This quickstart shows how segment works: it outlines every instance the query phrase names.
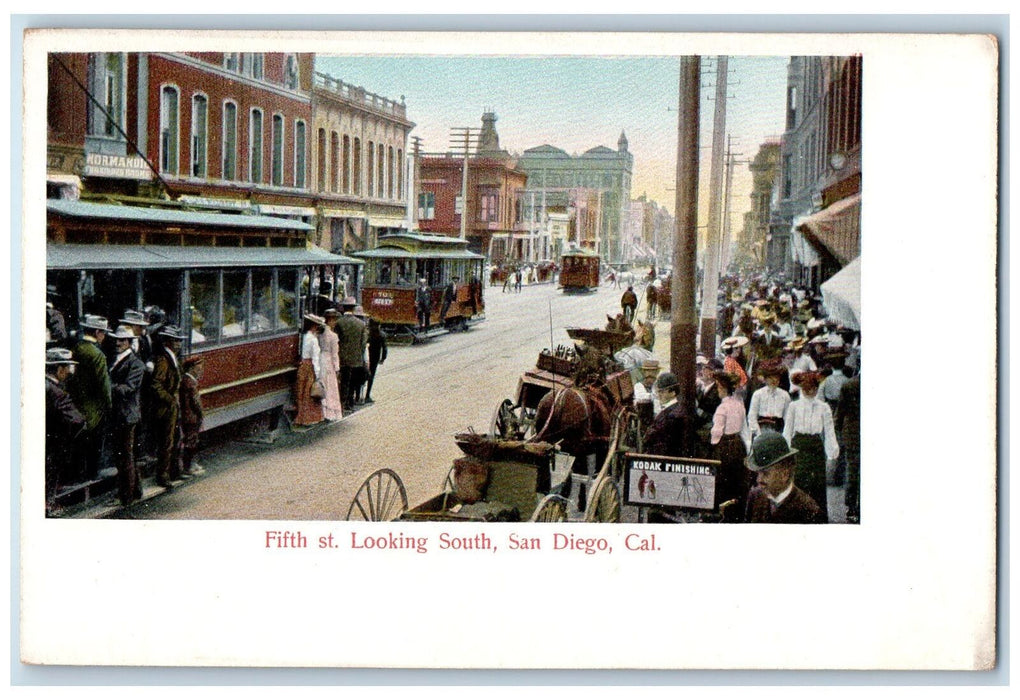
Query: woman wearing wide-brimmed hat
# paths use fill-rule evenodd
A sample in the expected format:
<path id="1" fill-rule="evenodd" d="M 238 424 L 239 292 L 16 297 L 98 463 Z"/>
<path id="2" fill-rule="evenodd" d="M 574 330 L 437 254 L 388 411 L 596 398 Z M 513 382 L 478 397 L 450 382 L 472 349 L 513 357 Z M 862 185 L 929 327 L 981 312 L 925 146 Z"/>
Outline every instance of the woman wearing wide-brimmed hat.
<path id="1" fill-rule="evenodd" d="M 301 360 L 298 370 L 295 388 L 297 408 L 298 409 L 294 424 L 300 426 L 316 425 L 324 419 L 321 400 L 324 390 L 319 380 L 321 375 L 319 335 L 325 327 L 325 318 L 314 314 L 306 314 L 301 344 Z M 316 385 L 321 388 L 318 396 L 313 396 L 313 389 Z"/>
<path id="2" fill-rule="evenodd" d="M 743 402 L 735 393 L 739 379 L 734 373 L 724 371 L 714 373 L 718 393 L 721 401 L 714 414 L 710 442 L 714 447 L 714 458 L 721 462 L 717 482 L 718 504 L 735 499 L 737 505 L 727 512 L 736 514 L 732 519 L 739 520 L 743 518 L 745 498 L 751 485 L 750 474 L 745 465 L 745 460 L 751 441 Z"/>
<path id="3" fill-rule="evenodd" d="M 827 460 L 835 460 L 840 453 L 836 437 L 832 412 L 828 405 L 816 395 L 823 376 L 817 372 L 809 371 L 797 373 L 791 376 L 791 382 L 800 387 L 800 397 L 791 403 L 786 412 L 783 434 L 790 446 L 798 451 L 796 465 L 795 480 L 820 506 L 827 522 L 827 503 L 826 466 Z"/>

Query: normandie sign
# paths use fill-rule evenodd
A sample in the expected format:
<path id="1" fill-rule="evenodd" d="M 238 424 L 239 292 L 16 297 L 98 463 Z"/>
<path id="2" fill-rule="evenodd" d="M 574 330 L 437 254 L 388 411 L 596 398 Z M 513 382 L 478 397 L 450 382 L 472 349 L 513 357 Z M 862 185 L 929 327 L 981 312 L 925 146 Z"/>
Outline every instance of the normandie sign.
<path id="1" fill-rule="evenodd" d="M 139 156 L 112 155 L 95 153 L 86 153 L 84 176 L 148 180 L 152 178 L 152 173 L 144 159 Z"/>

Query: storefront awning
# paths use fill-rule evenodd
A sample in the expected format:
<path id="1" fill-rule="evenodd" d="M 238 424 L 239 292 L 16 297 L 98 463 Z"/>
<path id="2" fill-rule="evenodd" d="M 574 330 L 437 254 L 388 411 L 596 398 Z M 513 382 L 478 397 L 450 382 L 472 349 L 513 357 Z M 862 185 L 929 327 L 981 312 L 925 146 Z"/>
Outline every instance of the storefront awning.
<path id="1" fill-rule="evenodd" d="M 47 244 L 47 268 L 68 270 L 101 269 L 170 269 L 224 267 L 258 267 L 316 265 L 364 264 L 361 259 L 332 254 L 319 249 L 298 248 L 178 246 L 77 244 Z"/>
<path id="2" fill-rule="evenodd" d="M 463 259 L 467 260 L 474 259 L 483 259 L 485 257 L 467 250 L 425 251 L 414 252 L 394 247 L 383 247 L 365 251 L 358 251 L 359 258 L 372 259 Z"/>
<path id="3" fill-rule="evenodd" d="M 312 231 L 315 227 L 300 221 L 268 216 L 258 216 L 243 214 L 232 214 L 109 204 L 90 202 L 47 199 L 47 213 L 70 217 L 141 222 L 162 225 L 191 225 L 226 228 L 238 228 L 258 230 Z"/>
<path id="4" fill-rule="evenodd" d="M 857 258 L 821 285 L 823 303 L 830 319 L 834 319 L 850 329 L 861 330 L 861 258 Z"/>
<path id="5" fill-rule="evenodd" d="M 829 252 L 843 267 L 858 256 L 860 251 L 860 214 L 861 194 L 856 194 L 838 201 L 826 208 L 799 221 L 795 226 L 795 230 L 800 232 L 808 242 Z"/>

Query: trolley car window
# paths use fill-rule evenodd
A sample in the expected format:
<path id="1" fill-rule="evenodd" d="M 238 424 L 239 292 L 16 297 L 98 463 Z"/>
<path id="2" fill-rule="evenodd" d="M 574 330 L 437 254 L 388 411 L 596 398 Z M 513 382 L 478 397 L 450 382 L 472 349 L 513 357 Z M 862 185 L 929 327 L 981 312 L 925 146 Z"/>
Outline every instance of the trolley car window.
<path id="1" fill-rule="evenodd" d="M 275 316 L 273 309 L 274 305 L 273 270 L 256 269 L 252 271 L 252 295 L 253 295 L 251 320 L 249 326 L 250 333 L 254 334 L 273 330 L 274 326 L 273 320 Z"/>
<path id="2" fill-rule="evenodd" d="M 225 271 L 223 275 L 223 297 L 221 337 L 224 339 L 235 338 L 246 335 L 247 331 L 248 307 L 248 271 Z"/>
<path id="3" fill-rule="evenodd" d="M 279 269 L 278 274 L 278 300 L 276 306 L 276 329 L 293 328 L 297 326 L 297 269 Z"/>
<path id="4" fill-rule="evenodd" d="M 190 291 L 192 319 L 191 342 L 196 345 L 204 343 L 210 343 L 218 341 L 219 319 L 219 272 L 190 272 Z"/>

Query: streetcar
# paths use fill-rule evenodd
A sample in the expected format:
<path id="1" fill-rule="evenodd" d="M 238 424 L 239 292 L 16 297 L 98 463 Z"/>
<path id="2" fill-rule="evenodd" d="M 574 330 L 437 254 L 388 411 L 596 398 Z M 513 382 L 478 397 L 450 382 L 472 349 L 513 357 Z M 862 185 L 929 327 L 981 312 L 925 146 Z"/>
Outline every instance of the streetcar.
<path id="1" fill-rule="evenodd" d="M 561 255 L 559 284 L 565 293 L 582 293 L 596 290 L 600 283 L 600 257 L 594 253 L 577 250 Z"/>
<path id="2" fill-rule="evenodd" d="M 165 322 L 179 326 L 185 334 L 181 353 L 186 357 L 203 357 L 205 369 L 199 388 L 204 410 L 203 431 L 256 416 L 266 429 L 275 426 L 282 410 L 290 405 L 299 360 L 298 345 L 303 313 L 319 310 L 329 280 L 357 280 L 362 261 L 306 247 L 306 236 L 314 227 L 302 221 L 262 215 L 187 210 L 167 203 L 149 207 L 69 200 L 47 200 L 47 284 L 55 289 L 54 306 L 64 314 L 67 330 L 73 330 L 84 313 L 105 316 L 113 329 L 127 310 L 157 306 L 165 313 Z M 344 292 L 333 285 L 331 296 Z"/>
<path id="3" fill-rule="evenodd" d="M 414 230 L 379 237 L 377 248 L 359 252 L 357 256 L 365 262 L 362 295 L 365 312 L 380 323 L 394 340 L 416 342 L 440 330 L 463 330 L 473 323 L 484 319 L 483 277 L 485 257 L 467 249 L 467 241 L 460 238 L 426 234 Z M 419 328 L 415 302 L 418 282 L 423 279 L 427 283 L 432 298 L 427 328 Z M 452 284 L 456 286 L 455 299 L 444 309 L 444 299 Z"/>

